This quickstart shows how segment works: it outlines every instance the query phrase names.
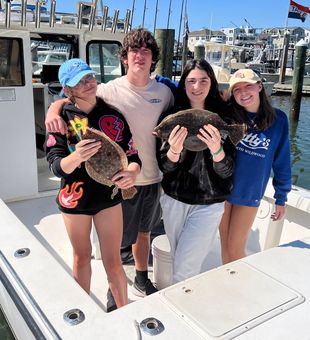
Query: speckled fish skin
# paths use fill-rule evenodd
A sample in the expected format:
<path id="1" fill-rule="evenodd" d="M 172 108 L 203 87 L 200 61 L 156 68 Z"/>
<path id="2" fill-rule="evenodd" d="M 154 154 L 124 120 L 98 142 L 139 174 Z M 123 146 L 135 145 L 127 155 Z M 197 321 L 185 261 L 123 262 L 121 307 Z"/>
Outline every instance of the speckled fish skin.
<path id="1" fill-rule="evenodd" d="M 188 131 L 188 135 L 184 142 L 184 148 L 191 151 L 201 151 L 207 148 L 207 145 L 197 138 L 197 134 L 199 133 L 199 129 L 205 125 L 210 124 L 217 128 L 220 132 L 222 138 L 230 137 L 232 143 L 235 145 L 244 137 L 246 130 L 246 124 L 235 124 L 229 125 L 220 118 L 218 114 L 212 112 L 207 110 L 197 109 L 189 109 L 187 110 L 183 110 L 168 116 L 154 129 L 154 134 L 158 137 L 167 140 L 171 132 L 176 125 L 186 127 Z"/>
<path id="2" fill-rule="evenodd" d="M 93 139 L 101 141 L 101 147 L 95 155 L 94 155 L 85 162 L 85 167 L 87 172 L 91 178 L 100 183 L 104 185 L 111 186 L 116 185 L 111 180 L 115 174 L 124 169 L 127 169 L 128 165 L 128 160 L 126 155 L 123 149 L 115 142 L 109 138 L 106 134 L 101 131 L 92 128 L 86 127 L 86 133 L 81 137 L 84 139 Z M 122 195 L 124 199 L 128 199 L 133 197 L 137 190 L 133 187 L 131 188 L 122 190 Z M 117 186 L 116 189 L 112 196 L 114 196 L 117 192 Z"/>

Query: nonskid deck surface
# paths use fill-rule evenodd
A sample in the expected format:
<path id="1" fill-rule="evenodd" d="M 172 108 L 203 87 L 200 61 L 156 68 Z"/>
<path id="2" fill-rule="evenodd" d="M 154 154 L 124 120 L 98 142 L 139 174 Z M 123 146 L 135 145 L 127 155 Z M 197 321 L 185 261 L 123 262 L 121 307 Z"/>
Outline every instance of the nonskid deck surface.
<path id="1" fill-rule="evenodd" d="M 45 247 L 57 260 L 68 273 L 72 274 L 72 249 L 61 214 L 60 214 L 55 201 L 55 195 L 46 197 L 42 197 L 35 199 L 11 203 L 7 205 L 25 225 L 29 230 Z M 108 286 L 106 274 L 101 260 L 93 257 L 91 263 L 92 269 L 91 292 L 91 297 L 106 311 L 106 297 Z M 142 298 L 136 296 L 131 293 L 131 287 L 135 273 L 133 264 L 127 264 L 123 266 L 128 280 L 128 294 L 130 303 L 131 302 Z M 151 265 L 149 268 L 149 277 L 153 279 L 153 271 Z"/>
<path id="2" fill-rule="evenodd" d="M 16 202 L 8 203 L 8 206 L 27 228 L 53 256 L 70 275 L 72 275 L 72 248 L 70 243 L 60 214 L 55 201 L 57 191 L 41 194 L 39 198 L 32 199 Z M 273 208 L 271 203 L 265 200 L 260 208 L 249 238 L 247 250 L 248 255 L 259 252 L 270 247 L 277 246 L 276 242 L 270 242 L 264 241 L 267 234 L 271 234 L 280 228 L 276 222 L 269 226 L 270 220 L 269 214 Z M 282 235 L 274 239 L 279 239 L 279 244 L 284 244 L 299 239 L 310 237 L 310 229 L 305 227 L 309 223 L 304 221 L 306 215 L 303 211 L 295 210 L 288 208 L 287 212 L 288 220 L 284 223 Z M 105 271 L 101 259 L 92 259 L 92 275 L 91 296 L 105 311 L 106 299 L 106 295 L 108 287 Z M 217 236 L 215 243 L 203 265 L 203 272 L 221 265 L 220 246 L 219 236 Z M 123 265 L 128 279 L 128 290 L 130 302 L 139 299 L 131 293 L 130 287 L 134 279 L 134 265 Z M 308 204 L 308 201 L 304 201 L 298 196 L 298 205 Z M 149 266 L 149 277 L 153 281 L 153 267 Z M 293 218 L 296 212 L 299 212 L 299 218 L 294 222 L 297 217 Z M 270 226 L 271 232 L 267 231 Z M 159 232 L 163 231 L 162 226 Z"/>

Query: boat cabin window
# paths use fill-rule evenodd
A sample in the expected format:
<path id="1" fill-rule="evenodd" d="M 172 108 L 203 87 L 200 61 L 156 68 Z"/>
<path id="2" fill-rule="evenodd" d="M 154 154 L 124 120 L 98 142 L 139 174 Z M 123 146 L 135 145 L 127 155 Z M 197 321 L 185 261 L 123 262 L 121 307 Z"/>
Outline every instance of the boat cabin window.
<path id="1" fill-rule="evenodd" d="M 32 68 L 33 78 L 38 78 L 42 77 L 42 71 L 44 65 L 49 66 L 54 66 L 55 69 L 72 57 L 72 44 L 64 42 L 60 42 L 52 41 L 31 39 Z M 55 81 L 58 79 L 58 75 L 56 71 L 55 75 L 55 79 L 51 79 Z"/>
<path id="2" fill-rule="evenodd" d="M 87 61 L 90 66 L 96 73 L 97 81 L 101 83 L 105 83 L 111 80 L 119 77 L 124 74 L 124 70 L 120 58 L 119 51 L 121 46 L 119 42 L 112 41 L 100 42 L 96 41 L 96 42 L 93 41 L 88 44 L 87 49 Z"/>
<path id="3" fill-rule="evenodd" d="M 0 40 L 0 87 L 21 86 L 25 85 L 23 60 L 22 53 L 22 40 L 14 38 L 5 38 L 1 37 Z"/>

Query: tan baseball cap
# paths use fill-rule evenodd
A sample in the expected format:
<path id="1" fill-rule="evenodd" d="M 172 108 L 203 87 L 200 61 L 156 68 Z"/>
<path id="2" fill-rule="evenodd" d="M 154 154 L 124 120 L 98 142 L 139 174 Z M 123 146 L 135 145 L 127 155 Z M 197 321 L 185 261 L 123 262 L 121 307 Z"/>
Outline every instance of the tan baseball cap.
<path id="1" fill-rule="evenodd" d="M 232 75 L 229 81 L 229 90 L 231 91 L 234 86 L 238 83 L 244 82 L 254 84 L 258 82 L 261 82 L 261 78 L 251 69 L 239 69 Z"/>

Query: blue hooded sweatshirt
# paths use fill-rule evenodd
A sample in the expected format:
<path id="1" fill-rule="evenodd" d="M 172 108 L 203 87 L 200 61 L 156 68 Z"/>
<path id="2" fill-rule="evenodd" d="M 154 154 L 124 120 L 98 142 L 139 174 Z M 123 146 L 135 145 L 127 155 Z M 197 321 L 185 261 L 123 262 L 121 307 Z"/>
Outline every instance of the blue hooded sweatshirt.
<path id="1" fill-rule="evenodd" d="M 284 205 L 287 200 L 287 195 L 291 188 L 291 171 L 290 152 L 288 119 L 283 111 L 276 109 L 276 118 L 271 127 L 263 131 L 253 128 L 249 128 L 245 137 L 237 144 L 236 149 L 235 167 L 233 177 L 233 189 L 228 199 L 231 204 L 258 207 L 263 196 L 272 170 L 273 172 L 273 186 L 275 190 L 274 196 L 276 205 Z M 256 114 L 248 113 L 250 122 Z"/>

